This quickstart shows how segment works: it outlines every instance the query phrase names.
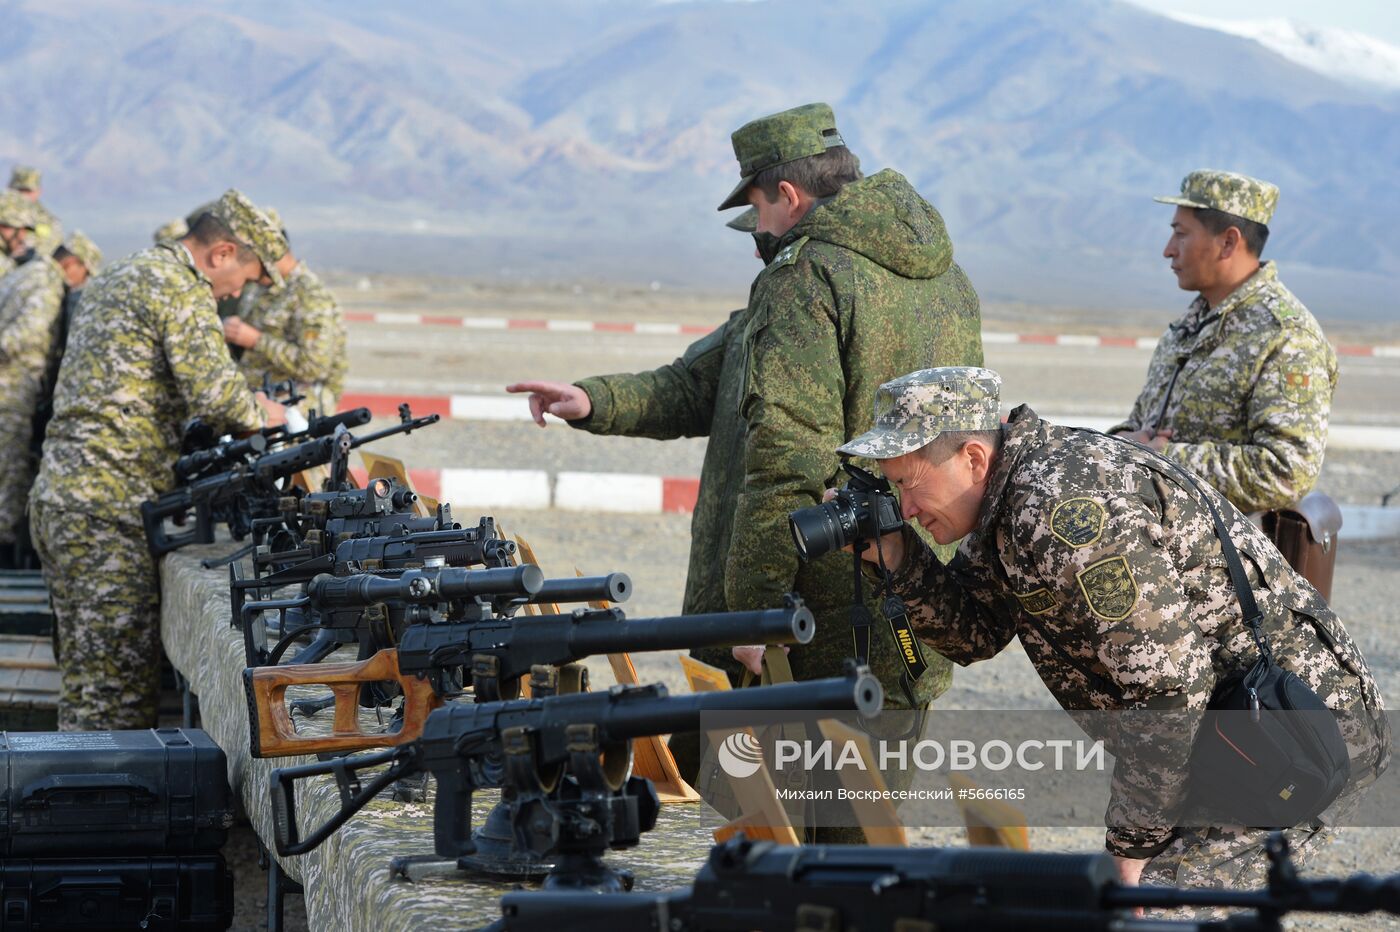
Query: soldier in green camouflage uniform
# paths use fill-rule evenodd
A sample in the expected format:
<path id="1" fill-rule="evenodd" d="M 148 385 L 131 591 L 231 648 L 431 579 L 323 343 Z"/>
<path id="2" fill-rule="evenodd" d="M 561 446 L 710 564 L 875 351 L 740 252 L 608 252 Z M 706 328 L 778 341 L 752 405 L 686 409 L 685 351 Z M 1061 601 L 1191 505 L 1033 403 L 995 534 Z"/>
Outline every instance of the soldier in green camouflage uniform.
<path id="1" fill-rule="evenodd" d="M 237 314 L 224 318 L 225 337 L 234 350 L 240 366 L 255 390 L 263 385 L 265 377 L 276 383 L 292 379 L 307 399 L 302 405 L 324 413 L 334 412 L 344 388 L 347 369 L 346 334 L 343 316 L 334 296 L 319 278 L 289 250 L 277 264 L 285 284 L 271 289 L 249 289 L 240 301 Z M 269 209 L 269 216 L 280 225 L 280 218 Z"/>
<path id="2" fill-rule="evenodd" d="M 228 355 L 213 305 L 216 297 L 237 292 L 250 279 L 279 277 L 274 265 L 287 248 L 277 228 L 245 196 L 231 189 L 185 238 L 151 247 L 107 268 L 85 288 L 71 326 L 38 475 L 30 499 L 33 535 L 54 607 L 62 681 L 58 725 L 66 730 L 152 727 L 155 722 L 160 654 L 157 574 L 140 521 L 140 505 L 172 487 L 184 423 L 197 414 L 217 430 L 243 434 L 263 424 L 259 404 Z"/>
<path id="3" fill-rule="evenodd" d="M 1378 776 L 1389 758 L 1389 731 L 1375 682 L 1355 644 L 1321 595 L 1287 565 L 1266 536 L 1219 494 L 1138 445 L 1093 432 L 1052 426 L 1021 405 L 1002 429 L 998 418 L 1000 377 L 986 369 L 948 368 L 911 373 L 881 387 L 872 430 L 840 448 L 843 453 L 876 459 L 899 494 L 904 517 L 915 519 L 942 543 L 966 535 L 956 557 L 945 566 L 907 526 L 882 540 L 885 559 L 917 635 L 960 665 L 993 657 L 1016 637 L 1057 701 L 1067 710 L 1180 710 L 1169 746 L 1175 764 L 1134 770 L 1121 759 L 1114 776 L 1106 842 L 1125 880 L 1156 884 L 1258 886 L 1263 880 L 1265 830 L 1234 826 L 1178 828 L 1173 817 L 1182 804 L 1195 721 L 1219 682 L 1243 674 L 1259 656 L 1241 613 L 1205 495 L 1210 495 L 1249 571 L 1275 661 L 1307 682 L 1339 716 L 1351 758 L 1350 799 Z M 1293 827 L 1289 841 L 1302 849 L 1327 831 L 1317 824 Z"/>
<path id="4" fill-rule="evenodd" d="M 952 259 L 952 245 L 939 213 L 893 170 L 862 179 L 825 104 L 811 104 L 751 122 L 732 134 L 742 180 L 720 209 L 752 203 L 761 215 L 791 205 L 795 185 L 770 180 L 842 153 L 852 161 L 853 178 L 830 192 L 797 192 L 811 203 L 791 207 L 797 222 L 775 230 L 761 219 L 756 230 L 775 236 L 775 251 L 752 285 L 748 306 L 688 348 L 678 361 L 651 372 L 585 378 L 574 387 L 526 382 L 507 389 L 529 392 L 538 421 L 546 409 L 588 432 L 657 438 L 709 436 L 696 506 L 683 611 L 689 613 L 765 608 L 780 604 L 784 593 L 797 590 L 817 617 L 817 634 L 809 645 L 791 648 L 791 670 L 798 681 L 840 674 L 843 659 L 856 653 L 847 612 L 854 598 L 849 559 L 836 554 L 800 565 L 789 529 L 788 513 L 819 502 L 824 489 L 841 478 L 835 446 L 867 426 L 876 386 L 910 367 L 981 362 L 979 301 L 967 277 Z M 889 708 L 922 708 L 948 687 L 952 670 L 944 659 L 926 652 L 927 672 L 911 683 L 894 638 L 870 597 L 876 620 L 868 661 L 883 681 Z M 696 651 L 698 658 L 726 669 L 736 681 L 741 669 L 727 650 Z M 672 740 L 683 774 L 697 770 L 693 741 Z M 581 400 L 581 409 L 561 402 L 565 398 Z"/>
<path id="5" fill-rule="evenodd" d="M 0 473 L 0 566 L 10 564 L 35 468 L 31 453 L 34 418 L 41 399 L 52 387 L 45 384 L 65 297 L 70 289 L 79 287 L 100 267 L 101 253 L 83 233 L 75 232 L 66 245 L 50 256 L 37 257 L 0 281 L 0 449 L 7 450 L 7 466 Z"/>
<path id="6" fill-rule="evenodd" d="M 39 256 L 49 256 L 63 243 L 63 230 L 61 222 L 39 200 L 42 192 L 40 171 L 28 166 L 16 165 L 13 170 L 9 184 L 10 189 L 16 191 L 32 203 L 34 212 L 34 225 L 33 246 L 35 254 Z"/>
<path id="7" fill-rule="evenodd" d="M 1166 253 L 1184 289 L 1201 291 L 1184 316 L 1170 326 L 1156 347 L 1144 387 L 1127 420 L 1110 429 L 1110 433 L 1128 433 L 1205 479 L 1244 512 L 1278 508 L 1294 504 L 1312 489 L 1322 468 L 1332 396 L 1338 373 L 1336 356 L 1313 316 L 1278 279 L 1276 264 L 1258 258 L 1279 193 L 1276 186 L 1241 175 L 1203 169 L 1184 178 L 1180 195 L 1155 198 L 1178 207 Z"/>
<path id="8" fill-rule="evenodd" d="M 28 237 L 34 226 L 33 205 L 17 192 L 10 190 L 0 191 L 0 280 L 17 268 L 19 259 L 29 254 Z"/>

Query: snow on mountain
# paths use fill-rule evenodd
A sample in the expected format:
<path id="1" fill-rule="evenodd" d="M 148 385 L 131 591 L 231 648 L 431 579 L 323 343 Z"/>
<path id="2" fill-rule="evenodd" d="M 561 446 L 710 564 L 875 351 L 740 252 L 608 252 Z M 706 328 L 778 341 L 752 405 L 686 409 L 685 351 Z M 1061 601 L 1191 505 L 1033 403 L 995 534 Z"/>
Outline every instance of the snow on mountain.
<path id="1" fill-rule="evenodd" d="M 1294 20 L 1275 18 L 1251 20 L 1226 20 L 1174 12 L 1172 17 L 1182 22 L 1251 39 L 1289 60 L 1319 73 L 1350 84 L 1368 85 L 1390 90 L 1400 90 L 1400 47 L 1362 33 L 1343 29 L 1314 27 Z"/>

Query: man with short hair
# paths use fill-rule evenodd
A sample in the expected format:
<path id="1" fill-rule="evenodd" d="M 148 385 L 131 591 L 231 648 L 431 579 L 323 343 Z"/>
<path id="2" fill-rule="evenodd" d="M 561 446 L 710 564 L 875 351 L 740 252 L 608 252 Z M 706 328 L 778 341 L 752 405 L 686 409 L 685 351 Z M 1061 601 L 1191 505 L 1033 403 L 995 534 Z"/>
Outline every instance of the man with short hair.
<path id="1" fill-rule="evenodd" d="M 41 256 L 51 255 L 63 242 L 63 227 L 57 217 L 43 205 L 40 199 L 42 193 L 41 174 L 37 168 L 17 164 L 13 169 L 8 188 L 16 191 L 32 203 L 34 211 L 34 239 L 33 246 L 35 254 Z"/>
<path id="2" fill-rule="evenodd" d="M 1278 278 L 1276 263 L 1260 260 L 1279 192 L 1272 184 L 1234 173 L 1200 169 L 1183 179 L 1180 195 L 1154 198 L 1176 207 L 1165 252 L 1182 290 L 1199 292 L 1186 314 L 1168 328 L 1156 347 L 1143 388 L 1127 420 L 1109 429 L 1144 443 L 1205 479 L 1244 512 L 1287 507 L 1311 491 L 1322 468 L 1332 398 L 1337 378 L 1337 359 L 1316 320 Z"/>
<path id="3" fill-rule="evenodd" d="M 238 313 L 224 318 L 224 334 L 251 386 L 259 389 L 267 378 L 274 384 L 292 379 L 306 399 L 304 405 L 326 415 L 336 411 L 348 367 L 345 324 L 340 308 L 328 288 L 289 248 L 276 265 L 285 282 L 280 287 L 249 289 L 239 303 Z M 287 236 L 279 216 L 269 209 L 268 214 Z"/>
<path id="4" fill-rule="evenodd" d="M 34 225 L 33 204 L 16 192 L 11 190 L 0 191 L 0 278 L 4 277 L 17 268 L 21 260 L 30 256 L 28 236 Z"/>
<path id="5" fill-rule="evenodd" d="M 228 355 L 214 307 L 215 298 L 238 293 L 250 280 L 281 281 L 275 265 L 287 249 L 278 229 L 242 193 L 231 189 L 178 240 L 148 248 L 110 266 L 85 287 L 68 336 L 38 476 L 29 498 L 33 536 L 54 608 L 62 684 L 59 702 L 59 728 L 66 730 L 145 728 L 155 725 L 160 657 L 157 572 L 141 524 L 140 505 L 172 487 L 184 424 L 198 415 L 217 431 L 242 435 L 262 427 L 265 413 L 276 422 L 278 408 L 253 394 Z"/>
<path id="6" fill-rule="evenodd" d="M 0 281 L 0 449 L 7 451 L 7 467 L 0 471 L 0 568 L 16 567 L 16 550 L 27 498 L 35 469 L 31 448 L 35 414 L 45 394 L 53 387 L 45 383 L 65 299 L 70 289 L 79 288 L 101 265 L 101 252 L 85 235 L 76 231 L 65 246 L 61 246 L 50 256 L 39 256 Z"/>
<path id="7" fill-rule="evenodd" d="M 972 285 L 957 264 L 941 215 L 892 169 L 864 178 L 827 105 L 818 102 L 764 117 L 735 130 L 732 141 L 741 179 L 719 208 L 755 207 L 757 233 L 772 236 L 772 251 L 752 286 L 748 306 L 667 366 L 650 372 L 586 378 L 572 385 L 525 381 L 506 390 L 530 393 L 531 410 L 541 427 L 547 412 L 591 433 L 654 437 L 709 436 L 695 509 L 684 613 L 771 608 L 795 589 L 815 614 L 818 631 L 812 643 L 790 649 L 791 671 L 798 681 L 840 675 L 844 658 L 863 654 L 884 684 L 887 707 L 923 710 L 950 683 L 950 667 L 935 654 L 906 658 L 872 594 L 866 600 L 876 622 L 857 631 L 849 621 L 854 592 L 849 563 L 836 554 L 800 565 L 789 532 L 788 513 L 815 504 L 840 472 L 834 447 L 865 427 L 877 385 L 910 367 L 981 363 L 980 310 Z M 736 684 L 744 667 L 758 669 L 760 648 L 695 651 L 697 658 L 724 667 Z M 692 780 L 699 766 L 696 738 L 675 736 L 671 741 L 683 774 Z"/>
<path id="8" fill-rule="evenodd" d="M 1189 886 L 1259 886 L 1263 879 L 1265 830 L 1238 825 L 1180 825 L 1195 724 L 1217 687 L 1245 673 L 1261 655 L 1231 582 L 1228 555 L 1217 535 L 1212 505 L 1246 566 L 1262 614 L 1262 631 L 1278 665 L 1296 674 L 1336 712 L 1351 761 L 1347 801 L 1379 776 L 1388 759 L 1390 737 L 1381 696 L 1359 650 L 1325 600 L 1287 564 L 1265 535 L 1215 490 L 1141 445 L 1091 431 L 1050 425 L 1022 404 L 1002 427 L 999 416 L 1000 377 L 990 370 L 955 366 L 915 372 L 880 386 L 871 430 L 838 448 L 845 455 L 875 459 L 899 496 L 903 516 L 925 528 L 939 544 L 963 539 L 956 557 L 945 566 L 909 525 L 879 541 L 894 593 L 905 603 L 916 636 L 961 665 L 994 657 L 1016 637 L 1057 702 L 1068 710 L 1151 711 L 1173 726 L 1165 739 L 1132 729 L 1143 717 L 1119 725 L 1120 748 L 1151 737 L 1158 752 L 1149 766 L 1133 766 L 1133 755 L 1118 752 L 1105 842 L 1125 882 Z M 1340 799 L 1314 823 L 1293 826 L 1285 833 L 1296 851 L 1315 844 L 1344 804 Z M 875 563 L 875 546 L 861 555 Z"/>

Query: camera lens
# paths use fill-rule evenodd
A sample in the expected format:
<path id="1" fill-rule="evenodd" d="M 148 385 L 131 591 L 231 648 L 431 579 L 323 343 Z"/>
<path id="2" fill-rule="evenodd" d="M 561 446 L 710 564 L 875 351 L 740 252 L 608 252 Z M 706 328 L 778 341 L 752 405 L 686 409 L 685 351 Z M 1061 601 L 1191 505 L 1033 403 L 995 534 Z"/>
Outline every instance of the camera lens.
<path id="1" fill-rule="evenodd" d="M 848 506 L 837 500 L 794 511 L 790 515 L 790 528 L 800 556 L 806 562 L 840 549 L 846 542 L 845 528 L 851 524 L 852 515 L 843 516 L 842 512 L 850 510 Z"/>

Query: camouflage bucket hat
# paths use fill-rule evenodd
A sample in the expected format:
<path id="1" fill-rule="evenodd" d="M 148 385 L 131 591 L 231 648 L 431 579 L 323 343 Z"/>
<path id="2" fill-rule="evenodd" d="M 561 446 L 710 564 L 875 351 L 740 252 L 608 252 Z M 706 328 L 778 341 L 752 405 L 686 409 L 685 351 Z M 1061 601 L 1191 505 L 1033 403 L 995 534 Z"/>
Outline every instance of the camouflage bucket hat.
<path id="1" fill-rule="evenodd" d="M 733 149 L 740 166 L 741 180 L 718 209 L 723 210 L 747 204 L 746 191 L 759 171 L 802 158 L 820 154 L 830 148 L 846 145 L 837 128 L 831 107 L 824 103 L 813 103 L 763 117 L 746 124 L 731 134 Z"/>
<path id="2" fill-rule="evenodd" d="M 934 440 L 944 431 L 976 431 L 997 429 L 1000 424 L 1000 376 L 992 370 L 976 367 L 942 367 L 916 371 L 881 385 L 876 394 L 874 428 L 838 448 L 839 453 L 876 459 L 888 459 L 918 450 Z"/>
<path id="3" fill-rule="evenodd" d="M 250 248 L 258 257 L 266 273 L 277 287 L 284 283 L 274 264 L 287 252 L 288 246 L 279 229 L 265 213 L 259 209 L 245 196 L 234 188 L 224 194 L 211 211 L 229 227 L 235 237 Z"/>
<path id="4" fill-rule="evenodd" d="M 0 192 L 0 225 L 16 228 L 33 229 L 35 224 L 35 219 L 33 207 L 30 201 L 13 189 L 8 189 Z"/>
<path id="5" fill-rule="evenodd" d="M 189 233 L 189 225 L 184 218 L 176 218 L 159 227 L 153 234 L 153 238 L 156 243 L 181 239 Z"/>
<path id="6" fill-rule="evenodd" d="M 738 231 L 752 234 L 757 231 L 758 212 L 756 208 L 750 207 L 725 224 L 728 228 Z"/>
<path id="7" fill-rule="evenodd" d="M 1180 195 L 1154 197 L 1156 202 L 1202 209 L 1213 209 L 1267 226 L 1277 205 L 1280 190 L 1273 184 L 1240 174 L 1214 170 L 1198 170 L 1190 173 L 1182 181 Z"/>
<path id="8" fill-rule="evenodd" d="M 80 259 L 91 275 L 96 275 L 101 266 L 103 257 L 101 251 L 92 240 L 80 231 L 75 230 L 69 236 L 64 245 L 68 252 Z"/>
<path id="9" fill-rule="evenodd" d="M 9 188 L 17 190 L 32 191 L 41 190 L 41 175 L 38 169 L 29 166 L 17 165 L 13 168 L 9 183 Z"/>

